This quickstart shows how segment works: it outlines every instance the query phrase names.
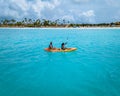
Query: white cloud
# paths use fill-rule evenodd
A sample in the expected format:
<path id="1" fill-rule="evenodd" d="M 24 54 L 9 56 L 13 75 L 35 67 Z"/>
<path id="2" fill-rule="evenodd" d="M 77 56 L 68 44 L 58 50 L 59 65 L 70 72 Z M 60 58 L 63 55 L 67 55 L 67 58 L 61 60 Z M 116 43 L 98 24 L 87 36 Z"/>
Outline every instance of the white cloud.
<path id="1" fill-rule="evenodd" d="M 82 3 L 90 1 L 88 0 L 74 0 L 74 2 L 78 3 Z"/>
<path id="2" fill-rule="evenodd" d="M 22 16 L 26 14 L 26 13 L 29 8 L 28 3 L 27 4 L 26 0 L 13 0 L 9 1 L 11 0 L 7 0 L 5 1 L 1 0 L 0 3 L 0 13 L 3 13 L 1 14 L 0 15 L 0 17 L 4 16 L 5 17 L 18 18 L 22 18 Z"/>
<path id="3" fill-rule="evenodd" d="M 8 0 L 7 3 L 3 0 L 1 0 L 0 3 L 0 13 L 2 13 L 0 16 L 3 15 L 1 16 L 6 16 L 16 18 L 30 17 L 32 13 L 33 14 L 35 14 L 33 15 L 37 18 L 40 18 L 42 15 L 43 14 L 42 11 L 44 11 L 48 9 L 51 10 L 56 9 L 54 8 L 60 4 L 61 3 L 57 0 L 52 0 L 48 1 L 50 0 L 45 1 L 41 0 L 33 0 L 29 1 L 25 0 L 12 0 L 10 1 Z"/>
<path id="4" fill-rule="evenodd" d="M 59 4 L 58 0 L 54 0 L 50 2 L 49 1 L 45 1 L 45 2 L 40 0 L 36 0 L 35 2 L 31 4 L 31 6 L 35 12 L 36 12 L 38 17 L 42 16 L 41 15 L 41 12 L 46 9 L 53 10 L 56 6 L 60 5 Z"/>
<path id="5" fill-rule="evenodd" d="M 120 5 L 120 0 L 105 0 L 108 5 L 111 6 L 119 7 Z"/>
<path id="6" fill-rule="evenodd" d="M 52 20 L 59 19 L 63 19 L 63 18 L 67 20 L 68 21 L 83 22 L 91 22 L 95 20 L 97 21 L 95 22 L 105 22 L 112 21 L 114 20 L 113 17 L 117 19 L 116 20 L 119 20 L 120 15 L 118 11 L 119 11 L 120 8 L 119 3 L 120 5 L 120 0 L 99 0 L 101 1 L 95 0 L 0 0 L 0 18 L 7 18 L 22 19 L 26 17 L 28 18 L 37 19 L 37 18 L 48 19 Z M 107 20 L 107 21 L 106 20 L 106 17 L 110 17 Z M 91 9 L 93 10 L 90 10 Z"/>
<path id="7" fill-rule="evenodd" d="M 81 14 L 87 17 L 91 17 L 95 16 L 95 15 L 93 10 L 89 10 L 89 11 L 84 12 Z"/>
<path id="8" fill-rule="evenodd" d="M 78 13 L 79 17 L 80 18 L 86 23 L 96 23 L 94 10 L 89 10 L 87 11 L 82 12 L 81 10 L 79 14 Z"/>
<path id="9" fill-rule="evenodd" d="M 26 2 L 26 0 L 12 0 L 11 3 L 15 4 L 17 6 L 23 11 L 27 11 L 29 8 L 29 4 L 30 3 Z"/>

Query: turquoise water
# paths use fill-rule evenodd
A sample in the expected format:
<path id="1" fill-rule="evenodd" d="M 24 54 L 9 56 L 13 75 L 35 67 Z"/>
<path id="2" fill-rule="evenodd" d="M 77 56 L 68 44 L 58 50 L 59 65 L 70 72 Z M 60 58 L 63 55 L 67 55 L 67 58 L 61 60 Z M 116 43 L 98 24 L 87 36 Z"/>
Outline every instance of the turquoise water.
<path id="1" fill-rule="evenodd" d="M 120 96 L 120 29 L 0 29 L 0 96 Z M 67 47 L 75 47 L 79 50 L 72 52 L 64 53 L 66 52 L 56 53 L 44 52 L 44 48 L 48 47 L 49 41 L 52 41 L 55 47 L 60 47 L 61 42 L 68 42 Z"/>

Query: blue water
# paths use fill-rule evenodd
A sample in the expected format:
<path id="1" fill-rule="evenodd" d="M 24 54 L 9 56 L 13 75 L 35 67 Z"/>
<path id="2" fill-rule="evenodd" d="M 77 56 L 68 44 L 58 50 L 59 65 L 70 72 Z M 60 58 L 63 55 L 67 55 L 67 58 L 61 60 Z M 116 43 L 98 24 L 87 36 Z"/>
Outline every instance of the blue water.
<path id="1" fill-rule="evenodd" d="M 120 29 L 0 29 L 0 96 L 120 96 Z M 68 42 L 66 47 L 76 47 L 77 49 L 76 51 L 67 53 L 63 52 L 56 53 L 44 52 L 44 48 L 48 47 L 50 41 L 52 41 L 55 47 L 60 47 L 61 42 Z"/>

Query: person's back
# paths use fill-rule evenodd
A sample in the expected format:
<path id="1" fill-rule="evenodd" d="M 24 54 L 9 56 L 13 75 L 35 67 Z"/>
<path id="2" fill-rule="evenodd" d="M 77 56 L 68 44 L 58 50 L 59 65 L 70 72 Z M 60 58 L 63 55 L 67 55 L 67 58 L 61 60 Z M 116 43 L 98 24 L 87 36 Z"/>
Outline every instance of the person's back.
<path id="1" fill-rule="evenodd" d="M 53 49 L 52 41 L 51 43 L 50 41 L 49 48 L 49 49 Z"/>
<path id="2" fill-rule="evenodd" d="M 62 43 L 61 45 L 61 49 L 64 50 L 66 49 L 65 46 L 67 43 Z"/>

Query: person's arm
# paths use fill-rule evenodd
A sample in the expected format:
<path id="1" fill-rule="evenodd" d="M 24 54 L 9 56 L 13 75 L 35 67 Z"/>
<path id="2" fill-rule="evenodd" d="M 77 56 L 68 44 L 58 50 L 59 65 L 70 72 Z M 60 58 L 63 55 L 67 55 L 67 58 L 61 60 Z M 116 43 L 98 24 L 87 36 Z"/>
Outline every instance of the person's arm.
<path id="1" fill-rule="evenodd" d="M 63 43 L 66 45 L 67 43 L 68 42 Z"/>
<path id="2" fill-rule="evenodd" d="M 49 47 L 51 49 L 54 47 L 50 44 Z"/>
<path id="3" fill-rule="evenodd" d="M 50 45 L 51 48 L 53 48 L 53 45 Z"/>

